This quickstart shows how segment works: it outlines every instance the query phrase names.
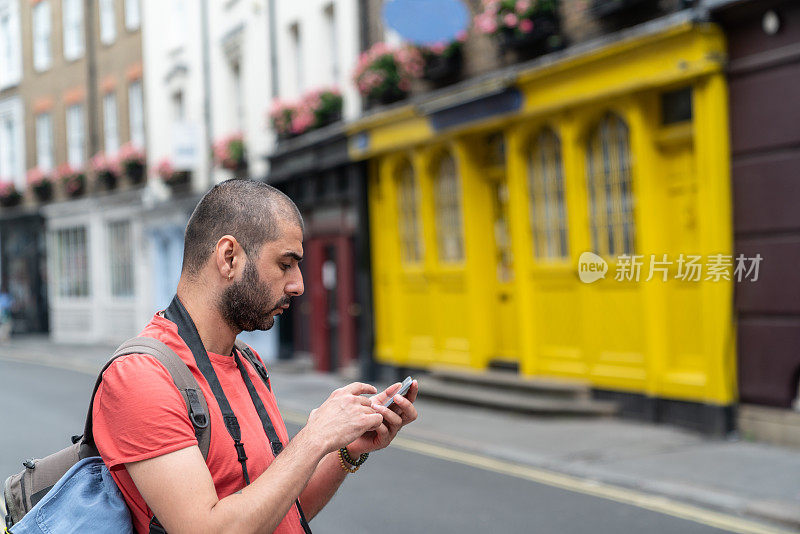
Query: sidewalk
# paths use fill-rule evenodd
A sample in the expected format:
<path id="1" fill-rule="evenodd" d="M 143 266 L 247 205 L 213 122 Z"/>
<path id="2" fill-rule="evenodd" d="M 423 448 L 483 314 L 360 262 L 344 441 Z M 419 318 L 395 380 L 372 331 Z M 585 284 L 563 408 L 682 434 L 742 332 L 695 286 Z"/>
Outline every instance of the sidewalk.
<path id="1" fill-rule="evenodd" d="M 800 532 L 800 450 L 785 449 L 764 444 L 710 439 L 672 427 L 609 419 L 539 419 L 422 399 L 416 401 L 421 418 L 403 431 L 404 437 L 628 488 L 730 513 L 773 522 Z M 109 346 L 65 346 L 52 344 L 45 337 L 13 338 L 10 343 L 0 346 L 0 358 L 34 360 L 91 374 L 96 372 L 114 348 Z M 296 366 L 277 363 L 271 366 L 272 383 L 282 409 L 306 414 L 325 400 L 333 389 L 344 385 L 345 381 L 337 376 L 314 373 L 295 373 Z"/>

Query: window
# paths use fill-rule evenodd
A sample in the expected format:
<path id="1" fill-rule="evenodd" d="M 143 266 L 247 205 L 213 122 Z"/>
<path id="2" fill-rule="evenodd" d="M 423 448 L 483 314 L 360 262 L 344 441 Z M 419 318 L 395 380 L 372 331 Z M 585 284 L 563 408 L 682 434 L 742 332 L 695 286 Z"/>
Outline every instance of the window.
<path id="1" fill-rule="evenodd" d="M 54 165 L 53 156 L 53 145 L 52 116 L 48 113 L 42 113 L 36 117 L 36 143 L 37 165 L 42 171 L 48 171 L 52 169 Z"/>
<path id="2" fill-rule="evenodd" d="M 567 234 L 567 220 L 565 198 L 563 167 L 560 140 L 551 129 L 546 128 L 532 140 L 528 170 L 529 201 L 534 254 L 537 259 L 546 260 L 562 259 L 568 257 Z"/>
<path id="3" fill-rule="evenodd" d="M 125 8 L 125 23 L 126 29 L 133 31 L 139 28 L 141 23 L 140 6 L 140 0 L 124 0 Z"/>
<path id="4" fill-rule="evenodd" d="M 661 94 L 661 112 L 663 125 L 668 125 L 692 120 L 692 91 L 691 87 L 686 87 L 681 89 L 671 91 Z"/>
<path id="5" fill-rule="evenodd" d="M 587 149 L 587 173 L 589 197 L 590 224 L 593 249 L 598 255 L 612 257 L 633 253 L 635 236 L 633 215 L 634 203 L 631 180 L 631 167 L 629 151 L 629 135 L 628 128 L 624 121 L 615 115 L 610 114 L 603 118 L 590 134 Z"/>
<path id="6" fill-rule="evenodd" d="M 140 148 L 144 148 L 145 143 L 142 81 L 138 80 L 130 84 L 128 90 L 129 117 L 130 133 L 130 140 L 132 144 Z"/>
<path id="7" fill-rule="evenodd" d="M 14 0 L 0 0 L 0 66 L 0 90 L 20 83 L 22 73 L 22 57 L 19 20 L 18 1 Z"/>
<path id="8" fill-rule="evenodd" d="M 116 38 L 116 31 L 114 7 L 114 0 L 98 0 L 100 27 L 100 39 L 102 43 L 107 45 L 113 43 Z"/>
<path id="9" fill-rule="evenodd" d="M 413 168 L 409 162 L 404 162 L 397 174 L 399 214 L 399 230 L 403 261 L 412 264 L 421 262 L 423 258 L 423 250 L 419 225 L 419 200 Z"/>
<path id="10" fill-rule="evenodd" d="M 19 190 L 25 187 L 24 137 L 23 106 L 21 99 L 15 97 L 0 101 L 0 181 L 13 181 Z"/>
<path id="11" fill-rule="evenodd" d="M 67 134 L 68 162 L 72 167 L 81 167 L 84 161 L 85 127 L 82 104 L 76 104 L 67 108 L 66 117 Z"/>
<path id="12" fill-rule="evenodd" d="M 179 122 L 183 121 L 185 117 L 184 100 L 182 91 L 176 91 L 171 98 L 172 104 L 173 122 Z"/>
<path id="13" fill-rule="evenodd" d="M 111 295 L 115 297 L 134 297 L 134 276 L 133 247 L 131 225 L 129 221 L 109 222 L 107 235 L 108 241 Z"/>
<path id="14" fill-rule="evenodd" d="M 301 31 L 299 23 L 295 23 L 290 26 L 289 30 L 292 49 L 292 55 L 295 59 L 294 69 L 295 89 L 295 94 L 299 94 L 304 92 L 304 59 L 303 52 Z"/>
<path id="15" fill-rule="evenodd" d="M 244 128 L 244 109 L 243 105 L 244 99 L 240 63 L 237 61 L 230 63 L 233 86 L 234 104 L 235 108 L 234 113 L 235 121 L 237 130 L 242 131 Z"/>
<path id="16" fill-rule="evenodd" d="M 439 260 L 449 263 L 462 261 L 464 257 L 461 210 L 461 196 L 456 166 L 455 162 L 451 155 L 447 154 L 438 162 L 438 173 L 434 181 L 434 199 L 436 215 L 436 225 Z"/>
<path id="17" fill-rule="evenodd" d="M 82 0 L 63 0 L 62 11 L 63 9 L 63 37 L 64 57 L 68 60 L 74 60 L 82 56 L 84 51 L 84 22 L 83 5 Z"/>
<path id="18" fill-rule="evenodd" d="M 330 59 L 329 63 L 330 69 L 331 83 L 338 86 L 339 73 L 340 71 L 338 47 L 338 41 L 336 27 L 336 18 L 335 5 L 332 3 L 325 8 L 324 13 L 327 32 L 327 42 L 328 52 Z"/>
<path id="19" fill-rule="evenodd" d="M 43 71 L 48 69 L 51 64 L 51 9 L 49 0 L 42 0 L 33 6 L 32 14 L 33 20 L 33 59 L 34 69 L 38 71 Z"/>
<path id="20" fill-rule="evenodd" d="M 51 235 L 51 245 L 48 249 L 53 251 L 53 263 L 54 283 L 57 294 L 61 297 L 86 297 L 90 295 L 89 280 L 89 270 L 87 248 L 87 231 L 85 226 L 56 230 Z"/>
<path id="21" fill-rule="evenodd" d="M 103 100 L 104 137 L 104 150 L 107 155 L 112 155 L 119 151 L 119 146 L 118 123 L 117 104 L 115 93 L 111 92 L 104 95 Z"/>

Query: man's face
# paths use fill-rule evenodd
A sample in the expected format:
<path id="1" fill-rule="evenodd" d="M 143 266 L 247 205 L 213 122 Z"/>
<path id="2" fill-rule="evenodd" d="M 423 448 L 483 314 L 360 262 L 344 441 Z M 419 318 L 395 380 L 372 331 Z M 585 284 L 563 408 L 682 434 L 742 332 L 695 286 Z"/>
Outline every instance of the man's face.
<path id="1" fill-rule="evenodd" d="M 274 318 L 289 306 L 291 297 L 301 295 L 304 290 L 299 264 L 303 254 L 302 241 L 302 233 L 299 227 L 293 224 L 286 224 L 281 232 L 281 236 L 278 240 L 263 244 L 257 256 L 247 256 L 245 265 L 241 275 L 235 279 L 223 290 L 218 304 L 218 308 L 222 316 L 231 327 L 242 331 L 269 330 L 274 324 Z"/>

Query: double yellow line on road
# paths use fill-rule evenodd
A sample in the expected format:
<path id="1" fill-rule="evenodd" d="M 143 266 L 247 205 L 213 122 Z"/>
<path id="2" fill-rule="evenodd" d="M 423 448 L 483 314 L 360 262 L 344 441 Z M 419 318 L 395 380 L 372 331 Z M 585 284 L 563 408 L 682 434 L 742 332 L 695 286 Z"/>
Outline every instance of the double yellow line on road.
<path id="1" fill-rule="evenodd" d="M 747 520 L 728 514 L 708 510 L 671 499 L 588 479 L 584 479 L 508 461 L 403 437 L 398 437 L 392 442 L 391 447 L 518 478 L 570 491 L 593 496 L 645 509 L 740 534 L 797 534 L 797 531 L 787 530 Z M 5 360 L 64 369 L 94 376 L 99 372 L 97 367 L 83 362 L 60 360 L 54 357 L 48 357 L 43 361 L 0 355 L 0 360 Z M 303 426 L 307 421 L 308 413 L 281 407 L 281 414 L 286 422 Z"/>
<path id="2" fill-rule="evenodd" d="M 786 530 L 743 519 L 723 513 L 704 509 L 667 498 L 611 485 L 593 480 L 580 478 L 452 448 L 397 436 L 390 446 L 431 457 L 453 462 L 550 486 L 630 505 L 740 534 L 795 534 L 796 531 Z M 307 414 L 292 410 L 281 408 L 281 413 L 285 421 L 300 425 L 306 425 Z"/>

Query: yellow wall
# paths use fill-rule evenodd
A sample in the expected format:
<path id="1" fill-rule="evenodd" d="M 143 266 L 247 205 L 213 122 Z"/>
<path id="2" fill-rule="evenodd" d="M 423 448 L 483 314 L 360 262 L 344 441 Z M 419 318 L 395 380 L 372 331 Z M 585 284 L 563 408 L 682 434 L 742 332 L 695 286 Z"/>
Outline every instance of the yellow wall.
<path id="1" fill-rule="evenodd" d="M 351 149 L 353 157 L 372 160 L 369 193 L 373 263 L 377 360 L 408 367 L 445 364 L 485 368 L 492 359 L 511 352 L 525 375 L 570 377 L 589 381 L 597 387 L 714 404 L 729 404 L 736 398 L 732 281 L 615 282 L 613 257 L 605 280 L 585 285 L 577 277 L 578 256 L 591 248 L 585 145 L 591 128 L 608 111 L 622 118 L 629 129 L 634 199 L 635 255 L 666 254 L 674 261 L 679 254 L 733 254 L 726 90 L 723 72 L 724 40 L 715 26 L 684 23 L 660 33 L 623 42 L 519 75 L 516 84 L 525 96 L 522 111 L 512 116 L 437 135 L 427 119 L 408 107 L 354 125 L 351 135 L 368 135 L 369 143 Z M 559 262 L 536 261 L 532 244 L 527 170 L 530 140 L 543 126 L 551 127 L 560 139 L 568 225 L 568 260 Z M 435 162 L 444 151 L 456 158 L 461 190 L 465 261 L 446 265 L 438 260 L 433 193 Z M 424 261 L 415 265 L 404 264 L 399 243 L 399 210 L 395 169 L 405 160 L 412 162 L 417 180 Z M 504 284 L 498 282 L 494 240 L 492 190 L 498 175 L 508 187 L 508 217 L 513 257 L 513 278 Z M 661 127 L 660 96 L 664 91 L 688 86 L 692 88 L 693 120 L 689 123 Z M 498 174 L 487 167 L 484 156 L 486 133 L 502 131 L 506 144 L 505 164 Z"/>

